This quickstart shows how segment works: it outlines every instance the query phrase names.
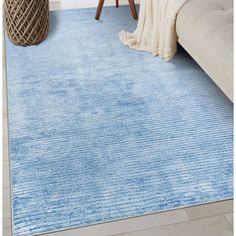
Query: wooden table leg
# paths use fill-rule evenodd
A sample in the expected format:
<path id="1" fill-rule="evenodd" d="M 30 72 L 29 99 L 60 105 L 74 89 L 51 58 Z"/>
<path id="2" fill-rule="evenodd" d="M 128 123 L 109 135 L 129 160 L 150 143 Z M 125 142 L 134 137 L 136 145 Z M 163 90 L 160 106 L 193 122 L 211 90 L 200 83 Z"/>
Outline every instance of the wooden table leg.
<path id="1" fill-rule="evenodd" d="M 99 0 L 99 4 L 98 5 L 96 14 L 95 19 L 98 20 L 99 20 L 103 6 L 105 0 Z"/>
<path id="2" fill-rule="evenodd" d="M 119 6 L 119 0 L 116 0 L 116 8 L 120 7 Z"/>
<path id="3" fill-rule="evenodd" d="M 129 3 L 133 17 L 133 18 L 137 20 L 138 18 L 138 17 L 135 5 L 134 0 L 129 0 Z"/>

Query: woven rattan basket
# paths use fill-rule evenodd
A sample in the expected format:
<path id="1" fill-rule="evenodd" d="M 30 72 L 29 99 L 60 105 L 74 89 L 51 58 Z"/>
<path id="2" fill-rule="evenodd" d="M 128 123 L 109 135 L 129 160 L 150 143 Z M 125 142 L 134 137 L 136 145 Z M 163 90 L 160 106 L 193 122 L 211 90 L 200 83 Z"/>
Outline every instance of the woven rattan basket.
<path id="1" fill-rule="evenodd" d="M 5 24 L 6 30 L 9 37 L 14 44 L 28 46 L 26 45 L 31 45 L 40 43 L 41 41 L 45 39 L 48 33 L 49 23 L 49 0 L 5 0 L 4 4 Z"/>

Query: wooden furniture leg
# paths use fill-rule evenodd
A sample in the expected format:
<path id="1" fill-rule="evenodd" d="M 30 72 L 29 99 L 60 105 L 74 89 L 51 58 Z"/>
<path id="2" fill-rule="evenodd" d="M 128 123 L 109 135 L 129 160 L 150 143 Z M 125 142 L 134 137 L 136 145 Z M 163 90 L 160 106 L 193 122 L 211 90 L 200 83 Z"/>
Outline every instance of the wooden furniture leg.
<path id="1" fill-rule="evenodd" d="M 133 17 L 133 18 L 137 20 L 138 18 L 138 17 L 135 5 L 134 0 L 129 0 L 129 3 L 130 7 Z M 104 3 L 105 0 L 99 0 L 99 4 L 98 5 L 96 14 L 95 19 L 98 20 L 99 20 L 102 10 Z M 116 6 L 118 9 L 119 5 L 119 0 L 116 0 Z"/>
<path id="2" fill-rule="evenodd" d="M 99 0 L 99 4 L 98 5 L 96 14 L 95 19 L 98 20 L 99 20 L 101 13 L 104 3 L 105 0 Z"/>
<path id="3" fill-rule="evenodd" d="M 138 17 L 135 5 L 134 0 L 129 0 L 129 3 L 133 17 L 136 21 L 138 18 Z"/>

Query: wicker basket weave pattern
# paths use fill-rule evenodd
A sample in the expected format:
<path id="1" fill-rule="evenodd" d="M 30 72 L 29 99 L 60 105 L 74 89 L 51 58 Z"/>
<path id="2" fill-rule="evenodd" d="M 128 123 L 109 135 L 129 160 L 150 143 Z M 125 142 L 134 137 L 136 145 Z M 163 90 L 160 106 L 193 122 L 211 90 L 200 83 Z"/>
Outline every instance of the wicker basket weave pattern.
<path id="1" fill-rule="evenodd" d="M 49 0 L 5 0 L 4 4 L 5 24 L 7 33 L 12 42 L 19 45 L 24 45 L 24 46 L 28 45 L 37 44 L 41 42 L 41 41 L 45 39 L 48 33 L 49 23 Z"/>

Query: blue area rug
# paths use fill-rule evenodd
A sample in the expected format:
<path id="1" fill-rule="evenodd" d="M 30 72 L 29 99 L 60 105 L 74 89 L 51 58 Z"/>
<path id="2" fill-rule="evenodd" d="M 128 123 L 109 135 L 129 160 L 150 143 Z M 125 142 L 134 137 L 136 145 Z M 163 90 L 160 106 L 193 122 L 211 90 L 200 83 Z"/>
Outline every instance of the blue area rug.
<path id="1" fill-rule="evenodd" d="M 133 20 L 128 7 L 117 8 L 105 8 L 102 15 L 102 22 L 93 21 L 95 9 L 70 10 L 50 13 L 51 30 L 46 41 L 37 46 L 27 47 L 18 47 L 7 41 L 8 102 L 9 109 L 10 147 L 14 235 L 31 235 L 120 219 L 221 200 L 233 198 L 233 105 L 191 58 L 181 48 L 173 60 L 166 62 L 147 53 L 138 52 L 122 46 L 118 38 L 118 32 L 123 29 L 133 30 L 137 22 Z"/>

